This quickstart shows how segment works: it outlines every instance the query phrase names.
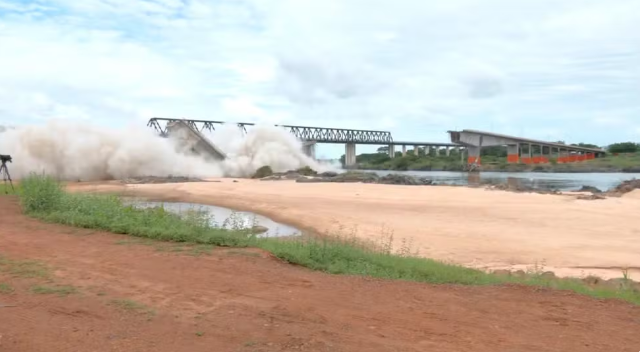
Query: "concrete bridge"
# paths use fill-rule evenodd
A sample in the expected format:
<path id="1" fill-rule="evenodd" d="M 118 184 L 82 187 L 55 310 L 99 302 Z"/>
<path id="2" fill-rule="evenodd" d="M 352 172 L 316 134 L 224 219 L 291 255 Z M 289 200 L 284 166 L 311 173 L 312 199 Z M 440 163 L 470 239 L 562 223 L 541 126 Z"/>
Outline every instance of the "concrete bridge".
<path id="1" fill-rule="evenodd" d="M 588 160 L 604 156 L 606 151 L 602 149 L 590 148 L 536 140 L 475 130 L 466 129 L 461 131 L 448 131 L 452 143 L 466 147 L 468 151 L 468 165 L 477 165 L 481 164 L 480 156 L 482 147 L 495 146 L 506 146 L 507 150 L 507 161 L 510 163 L 523 163 L 528 164 L 549 163 L 550 158 L 555 158 L 558 163 L 567 163 Z"/>
<path id="2" fill-rule="evenodd" d="M 451 143 L 427 142 L 402 142 L 394 141 L 390 132 L 384 131 L 349 129 L 284 125 L 274 125 L 285 129 L 303 142 L 303 150 L 309 156 L 315 158 L 315 147 L 316 143 L 345 144 L 345 166 L 352 166 L 356 164 L 356 145 L 379 145 L 388 146 L 388 153 L 391 158 L 395 157 L 395 146 L 401 146 L 403 157 L 407 152 L 407 146 L 414 146 L 414 153 L 418 152 L 419 147 L 435 148 L 437 154 L 438 149 L 444 148 L 448 156 L 451 149 L 462 149 L 466 147 L 459 144 Z M 196 131 L 200 132 L 204 130 L 215 131 L 216 127 L 228 123 L 221 121 L 165 118 L 155 117 L 150 119 L 147 125 L 154 128 L 161 136 L 166 137 L 169 133 L 168 126 L 177 121 L 182 121 Z M 236 125 L 246 133 L 246 128 L 256 124 L 239 122 Z"/>

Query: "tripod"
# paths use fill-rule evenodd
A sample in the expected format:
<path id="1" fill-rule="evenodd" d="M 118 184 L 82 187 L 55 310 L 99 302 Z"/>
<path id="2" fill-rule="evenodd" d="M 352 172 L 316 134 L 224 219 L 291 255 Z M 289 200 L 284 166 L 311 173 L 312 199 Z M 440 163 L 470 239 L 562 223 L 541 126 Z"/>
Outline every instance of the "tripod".
<path id="1" fill-rule="evenodd" d="M 10 174 L 7 167 L 5 159 L 4 161 L 3 159 L 0 168 L 0 173 L 2 174 L 5 191 L 5 194 L 8 194 L 7 185 L 7 181 L 8 179 L 10 185 L 13 192 L 15 192 L 15 191 Z"/>

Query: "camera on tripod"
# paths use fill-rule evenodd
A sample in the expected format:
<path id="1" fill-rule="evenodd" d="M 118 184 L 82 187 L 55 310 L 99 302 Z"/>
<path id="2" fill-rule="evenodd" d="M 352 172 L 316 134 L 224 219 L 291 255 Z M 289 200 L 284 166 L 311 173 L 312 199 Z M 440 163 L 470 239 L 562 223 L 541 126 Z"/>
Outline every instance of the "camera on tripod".
<path id="1" fill-rule="evenodd" d="M 11 155 L 4 155 L 0 154 L 0 174 L 2 175 L 3 181 L 5 188 L 5 193 L 8 194 L 7 185 L 7 180 L 11 186 L 12 190 L 15 191 L 6 163 L 8 162 L 12 163 L 12 159 Z"/>
<path id="2" fill-rule="evenodd" d="M 11 155 L 4 155 L 0 154 L 0 161 L 3 163 L 10 162 L 10 163 L 12 162 L 12 158 Z"/>

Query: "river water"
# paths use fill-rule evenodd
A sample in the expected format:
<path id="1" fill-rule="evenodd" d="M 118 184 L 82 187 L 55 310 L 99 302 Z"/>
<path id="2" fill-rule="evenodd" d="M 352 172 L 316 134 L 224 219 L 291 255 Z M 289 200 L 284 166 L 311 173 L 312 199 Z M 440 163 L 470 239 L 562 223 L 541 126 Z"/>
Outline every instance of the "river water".
<path id="1" fill-rule="evenodd" d="M 562 191 L 567 191 L 576 190 L 583 186 L 592 186 L 604 191 L 613 188 L 622 182 L 622 181 L 640 177 L 640 173 L 548 173 L 526 172 L 513 173 L 505 172 L 488 172 L 472 173 L 440 171 L 372 171 L 381 176 L 392 173 L 406 174 L 430 179 L 439 184 L 469 185 L 511 183 L 538 189 L 556 189 Z"/>

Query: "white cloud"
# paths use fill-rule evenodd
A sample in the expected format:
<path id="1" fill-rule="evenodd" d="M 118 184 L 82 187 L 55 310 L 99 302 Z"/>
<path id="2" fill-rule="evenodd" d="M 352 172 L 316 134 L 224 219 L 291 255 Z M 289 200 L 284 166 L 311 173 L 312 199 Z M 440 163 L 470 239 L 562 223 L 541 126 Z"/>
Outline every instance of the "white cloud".
<path id="1" fill-rule="evenodd" d="M 33 0 L 18 3 L 0 0 L 0 92 L 0 121 L 10 124 L 66 115 L 68 119 L 98 119 L 120 124 L 153 116 L 177 116 L 374 129 L 392 129 L 396 140 L 446 139 L 445 130 L 456 128 L 492 129 L 498 131 L 523 131 L 532 138 L 563 134 L 564 139 L 606 144 L 619 138 L 613 131 L 600 128 L 606 119 L 637 121 L 640 117 L 640 30 L 640 3 L 635 0 L 568 0 L 560 2 L 549 0 L 455 0 L 444 2 L 409 0 L 384 1 L 356 0 L 72 0 Z M 587 121 L 581 131 L 574 131 L 577 121 Z"/>

